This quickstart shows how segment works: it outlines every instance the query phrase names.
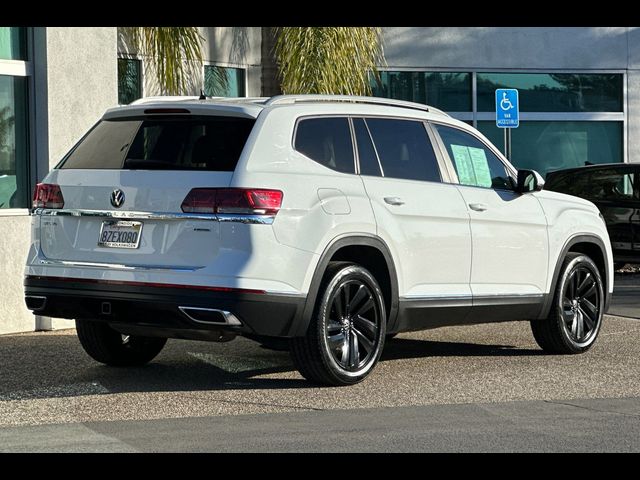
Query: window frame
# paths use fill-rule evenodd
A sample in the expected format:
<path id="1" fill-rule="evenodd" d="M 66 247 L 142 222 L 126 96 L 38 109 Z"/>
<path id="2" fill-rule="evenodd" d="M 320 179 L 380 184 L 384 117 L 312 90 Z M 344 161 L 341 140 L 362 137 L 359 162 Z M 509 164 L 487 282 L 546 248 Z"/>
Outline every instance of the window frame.
<path id="1" fill-rule="evenodd" d="M 438 142 L 438 147 L 441 151 L 442 156 L 445 158 L 452 180 L 450 183 L 464 187 L 477 188 L 485 190 L 493 190 L 511 192 L 516 192 L 515 186 L 517 183 L 517 169 L 507 161 L 506 163 L 503 154 L 490 142 L 486 142 L 478 135 L 474 131 L 470 131 L 442 121 L 430 120 L 429 124 L 437 138 Z M 485 187 L 477 185 L 468 185 L 460 183 L 455 167 L 444 142 L 435 125 L 441 125 L 445 127 L 451 128 L 467 134 L 474 138 L 486 148 L 493 153 L 503 166 L 508 175 L 511 177 L 514 187 L 510 189 L 491 187 Z"/>
<path id="2" fill-rule="evenodd" d="M 25 78 L 25 102 L 26 156 L 26 165 L 23 165 L 25 178 L 17 179 L 26 190 L 27 205 L 23 207 L 0 208 L 0 217 L 29 216 L 31 206 L 29 200 L 32 196 L 33 189 L 38 181 L 38 173 L 40 166 L 36 162 L 37 141 L 35 133 L 37 128 L 36 108 L 34 98 L 40 94 L 35 88 L 33 59 L 34 55 L 34 27 L 14 27 L 25 29 L 23 35 L 25 54 L 25 59 L 19 60 L 0 59 L 0 76 Z"/>

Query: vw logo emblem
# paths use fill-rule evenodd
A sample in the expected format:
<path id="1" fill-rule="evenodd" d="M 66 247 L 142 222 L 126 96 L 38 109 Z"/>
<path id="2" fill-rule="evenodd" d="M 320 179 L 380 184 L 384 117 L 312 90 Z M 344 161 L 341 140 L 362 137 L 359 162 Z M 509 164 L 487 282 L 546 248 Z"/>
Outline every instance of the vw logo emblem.
<path id="1" fill-rule="evenodd" d="M 123 191 L 119 189 L 114 189 L 110 196 L 110 201 L 113 207 L 119 208 L 123 205 L 125 200 L 125 196 Z"/>

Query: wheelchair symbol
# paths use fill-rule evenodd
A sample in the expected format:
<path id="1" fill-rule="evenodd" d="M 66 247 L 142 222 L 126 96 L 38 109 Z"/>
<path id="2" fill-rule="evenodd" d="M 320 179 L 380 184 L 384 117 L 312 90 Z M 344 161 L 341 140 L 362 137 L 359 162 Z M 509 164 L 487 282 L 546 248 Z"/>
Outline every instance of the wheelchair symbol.
<path id="1" fill-rule="evenodd" d="M 505 111 L 507 111 L 514 108 L 514 106 L 511 102 L 507 97 L 507 92 L 502 92 L 503 97 L 501 101 L 500 102 L 500 108 Z"/>

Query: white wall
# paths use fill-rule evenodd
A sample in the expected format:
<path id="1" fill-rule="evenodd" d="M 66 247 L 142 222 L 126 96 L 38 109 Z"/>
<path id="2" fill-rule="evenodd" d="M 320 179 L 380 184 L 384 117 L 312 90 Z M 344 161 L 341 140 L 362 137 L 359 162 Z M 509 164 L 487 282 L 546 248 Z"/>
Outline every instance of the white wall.
<path id="1" fill-rule="evenodd" d="M 32 143 L 32 155 L 35 159 L 34 180 L 40 180 L 99 118 L 106 109 L 117 104 L 117 45 L 116 28 L 47 27 L 34 29 L 33 76 L 33 87 L 31 101 L 35 107 L 31 131 L 35 137 Z M 22 215 L 13 217 L 0 216 L 0 256 L 3 260 L 0 264 L 0 334 L 23 331 L 32 331 L 36 326 L 35 318 L 24 304 L 23 275 L 30 234 L 30 218 L 25 211 Z M 72 327 L 73 323 L 68 321 L 44 319 L 39 327 Z"/>

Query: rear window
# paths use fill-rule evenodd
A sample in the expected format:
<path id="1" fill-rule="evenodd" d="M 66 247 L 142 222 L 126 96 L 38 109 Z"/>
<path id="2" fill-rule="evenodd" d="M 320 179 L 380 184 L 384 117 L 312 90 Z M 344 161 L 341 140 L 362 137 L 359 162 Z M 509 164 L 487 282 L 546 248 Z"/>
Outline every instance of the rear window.
<path id="1" fill-rule="evenodd" d="M 113 169 L 233 171 L 256 120 L 227 117 L 189 117 L 185 118 L 122 119 L 104 120 L 98 123 L 74 148 L 61 163 L 60 169 Z"/>

